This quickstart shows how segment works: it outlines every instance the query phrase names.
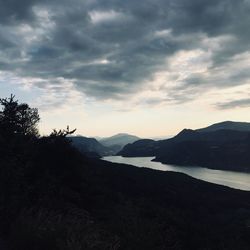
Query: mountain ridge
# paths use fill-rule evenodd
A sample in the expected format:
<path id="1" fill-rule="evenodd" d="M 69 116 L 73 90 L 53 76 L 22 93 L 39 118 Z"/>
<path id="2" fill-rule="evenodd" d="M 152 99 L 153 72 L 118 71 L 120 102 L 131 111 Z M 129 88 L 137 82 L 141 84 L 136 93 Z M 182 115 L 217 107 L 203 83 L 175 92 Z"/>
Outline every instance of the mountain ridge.
<path id="1" fill-rule="evenodd" d="M 166 140 L 154 141 L 143 141 L 141 140 L 126 146 L 117 154 L 122 156 L 131 157 L 155 156 L 154 161 L 158 161 L 167 164 L 173 164 L 183 166 L 198 166 L 216 169 L 250 172 L 250 130 L 248 130 L 248 123 L 244 123 L 245 129 L 243 131 L 242 123 L 232 122 L 225 122 L 212 125 L 203 129 L 194 130 L 190 129 L 184 129 L 172 138 Z M 232 124 L 236 129 L 238 124 L 239 130 L 225 129 L 229 127 L 232 128 Z"/>
<path id="2" fill-rule="evenodd" d="M 206 132 L 218 130 L 225 129 L 231 130 L 246 131 L 250 131 L 250 122 L 245 122 L 227 121 L 222 121 L 224 122 L 219 122 L 203 128 L 197 129 L 194 131 L 201 132 Z"/>
<path id="3" fill-rule="evenodd" d="M 131 143 L 135 141 L 140 139 L 140 138 L 134 135 L 132 135 L 125 133 L 119 133 L 112 136 L 101 139 L 98 141 L 101 143 L 105 146 L 109 146 L 116 145 L 124 146 L 129 143 Z"/>

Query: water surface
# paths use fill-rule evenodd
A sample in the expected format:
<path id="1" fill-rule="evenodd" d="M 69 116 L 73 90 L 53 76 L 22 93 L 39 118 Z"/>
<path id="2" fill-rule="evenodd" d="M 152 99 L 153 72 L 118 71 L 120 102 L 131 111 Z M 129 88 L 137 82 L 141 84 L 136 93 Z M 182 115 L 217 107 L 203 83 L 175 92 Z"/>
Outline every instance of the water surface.
<path id="1" fill-rule="evenodd" d="M 186 167 L 164 164 L 158 162 L 154 162 L 150 161 L 155 157 L 131 157 L 113 156 L 103 157 L 103 161 L 104 160 L 116 163 L 121 163 L 133 165 L 139 167 L 144 167 L 158 170 L 167 171 L 171 171 L 184 173 L 195 178 L 199 179 L 213 183 L 219 184 L 238 189 L 250 191 L 250 173 L 231 172 L 233 171 L 214 170 L 205 168 L 197 167 Z"/>

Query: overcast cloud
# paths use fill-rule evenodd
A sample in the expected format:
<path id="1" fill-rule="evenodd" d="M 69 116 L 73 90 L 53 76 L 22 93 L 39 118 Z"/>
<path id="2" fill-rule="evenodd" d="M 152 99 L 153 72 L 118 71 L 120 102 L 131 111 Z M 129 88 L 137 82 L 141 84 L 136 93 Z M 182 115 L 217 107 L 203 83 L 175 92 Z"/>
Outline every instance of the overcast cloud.
<path id="1" fill-rule="evenodd" d="M 152 105 L 161 102 L 180 103 L 189 101 L 212 89 L 224 89 L 249 84 L 250 76 L 250 34 L 249 30 L 250 18 L 250 0 L 147 0 L 143 1 L 127 0 L 75 0 L 71 1 L 53 0 L 49 1 L 39 0 L 0 0 L 0 76 L 10 74 L 18 79 L 27 79 L 30 85 L 60 93 L 69 92 L 69 86 L 86 96 L 99 100 L 116 100 L 131 97 L 149 89 L 156 96 L 142 97 L 141 103 Z M 223 109 L 249 105 L 249 98 L 225 103 L 220 103 L 216 106 Z M 62 105 L 59 100 L 52 105 Z"/>

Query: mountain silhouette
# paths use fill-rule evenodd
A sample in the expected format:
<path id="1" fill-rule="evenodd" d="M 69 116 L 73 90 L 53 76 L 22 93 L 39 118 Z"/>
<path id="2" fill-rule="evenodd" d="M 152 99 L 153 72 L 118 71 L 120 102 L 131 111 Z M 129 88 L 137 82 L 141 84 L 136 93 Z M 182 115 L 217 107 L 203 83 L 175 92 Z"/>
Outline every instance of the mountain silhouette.
<path id="1" fill-rule="evenodd" d="M 157 161 L 168 164 L 173 164 L 187 166 L 198 166 L 216 169 L 240 171 L 250 171 L 250 132 L 248 129 L 248 123 L 225 122 L 212 125 L 207 128 L 197 130 L 185 129 L 174 137 L 166 140 L 155 141 L 149 140 L 140 140 L 132 144 L 129 144 L 122 149 L 118 154 L 119 155 L 130 157 L 143 156 L 155 156 L 154 161 Z M 227 128 L 236 128 L 235 130 L 229 129 L 224 129 Z"/>
<path id="2" fill-rule="evenodd" d="M 210 132 L 223 129 L 231 130 L 244 131 L 250 131 L 250 123 L 246 122 L 241 122 L 229 121 L 225 121 L 223 122 L 217 123 L 207 127 L 199 129 L 196 129 L 197 132 Z"/>

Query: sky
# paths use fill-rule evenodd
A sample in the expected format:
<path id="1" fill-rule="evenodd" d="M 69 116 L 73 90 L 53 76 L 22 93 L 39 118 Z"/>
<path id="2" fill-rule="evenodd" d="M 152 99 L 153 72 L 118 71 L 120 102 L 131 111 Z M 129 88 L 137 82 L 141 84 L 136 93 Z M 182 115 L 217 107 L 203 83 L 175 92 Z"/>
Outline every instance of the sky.
<path id="1" fill-rule="evenodd" d="M 20 102 L 26 102 L 32 107 L 38 108 L 41 117 L 40 128 L 41 134 L 49 134 L 53 128 L 77 128 L 77 134 L 88 136 L 109 136 L 117 133 L 124 132 L 146 137 L 174 135 L 184 128 L 200 128 L 223 120 L 250 121 L 250 0 L 80 0 L 22 0 L 0 0 L 0 97 L 6 97 L 13 93 Z"/>

